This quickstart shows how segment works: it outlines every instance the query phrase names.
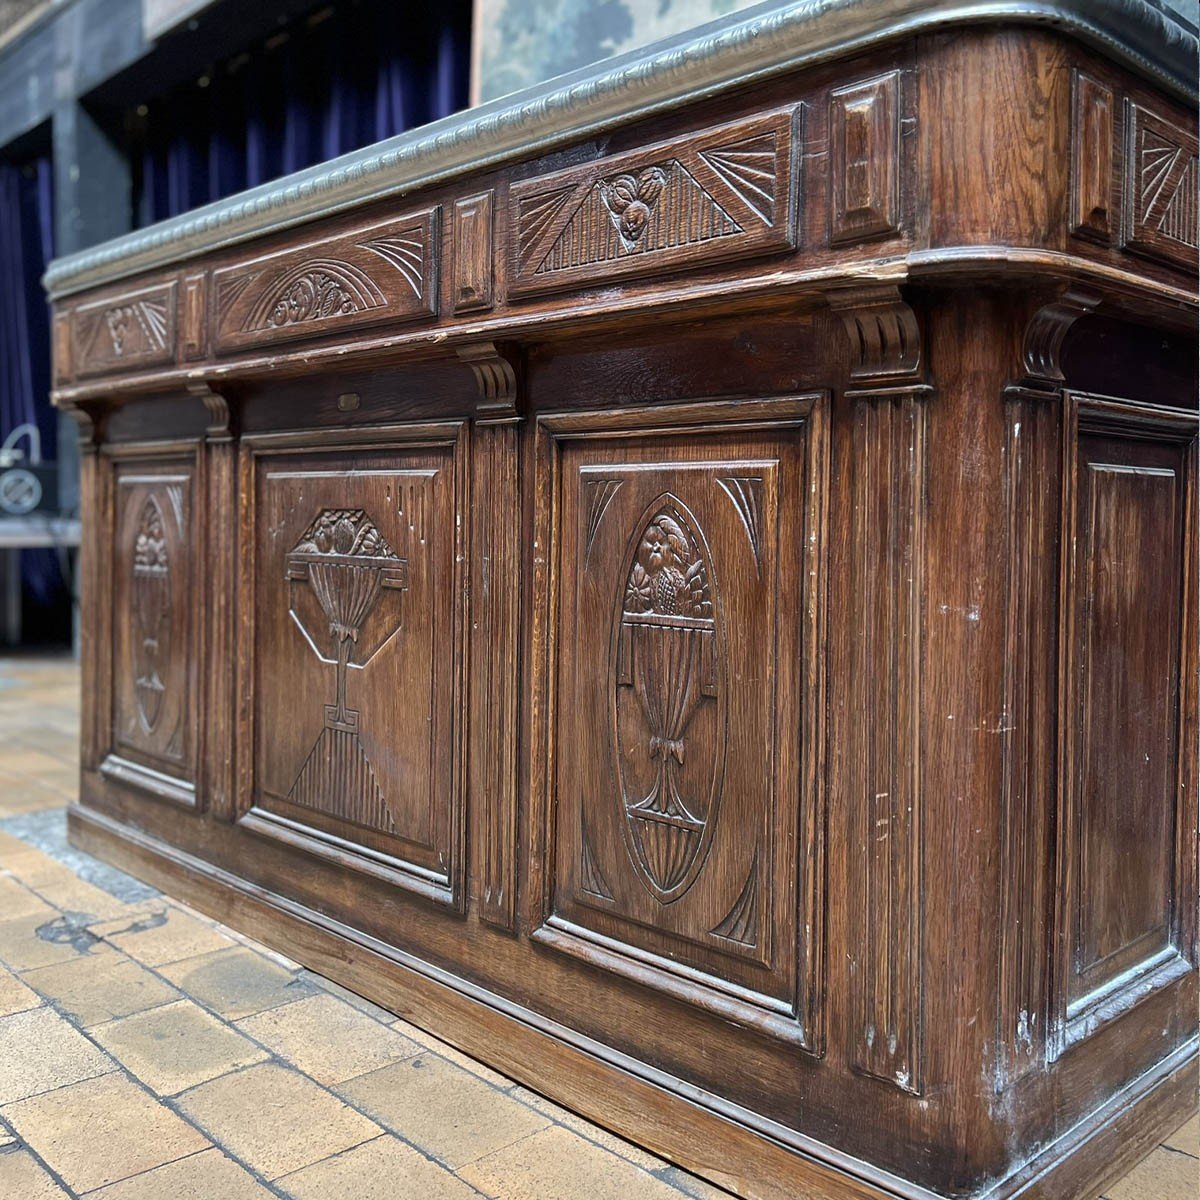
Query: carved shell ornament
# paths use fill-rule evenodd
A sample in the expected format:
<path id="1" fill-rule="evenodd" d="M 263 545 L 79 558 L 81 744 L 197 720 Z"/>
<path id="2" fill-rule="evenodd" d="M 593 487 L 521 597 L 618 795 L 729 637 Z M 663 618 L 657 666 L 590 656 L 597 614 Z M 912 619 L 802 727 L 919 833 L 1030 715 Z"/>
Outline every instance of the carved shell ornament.
<path id="1" fill-rule="evenodd" d="M 636 872 L 654 896 L 664 904 L 680 898 L 696 880 L 712 842 L 724 776 L 724 656 L 719 607 L 708 547 L 695 517 L 674 495 L 661 495 L 639 521 L 622 577 L 615 648 L 613 718 L 625 840 Z"/>
<path id="2" fill-rule="evenodd" d="M 626 249 L 633 248 L 645 232 L 653 209 L 666 185 L 668 177 L 667 170 L 660 166 L 652 166 L 637 174 L 622 174 L 601 183 L 600 188 L 603 202 L 613 218 Z"/>

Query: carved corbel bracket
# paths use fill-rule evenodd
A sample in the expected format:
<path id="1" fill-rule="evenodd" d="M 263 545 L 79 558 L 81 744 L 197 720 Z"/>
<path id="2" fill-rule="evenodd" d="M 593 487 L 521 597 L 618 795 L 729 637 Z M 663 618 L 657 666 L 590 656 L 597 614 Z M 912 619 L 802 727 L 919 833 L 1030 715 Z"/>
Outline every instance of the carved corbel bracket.
<path id="1" fill-rule="evenodd" d="M 227 442 L 233 439 L 230 405 L 227 398 L 208 381 L 200 380 L 191 380 L 186 384 L 189 394 L 203 402 L 208 412 L 209 422 L 205 430 L 205 439 L 210 442 Z"/>
<path id="2" fill-rule="evenodd" d="M 1021 389 L 1044 393 L 1056 391 L 1066 382 L 1061 357 L 1066 337 L 1076 322 L 1094 312 L 1102 301 L 1098 295 L 1071 288 L 1052 302 L 1041 307 L 1025 326 L 1021 356 L 1022 377 L 1015 386 Z"/>
<path id="3" fill-rule="evenodd" d="M 922 335 L 915 314 L 896 285 L 867 285 L 840 289 L 829 296 L 829 304 L 842 320 L 850 345 L 849 378 L 854 387 L 848 394 L 857 398 L 883 397 L 900 393 L 910 394 L 929 391 L 925 377 Z"/>
<path id="4" fill-rule="evenodd" d="M 56 406 L 76 423 L 79 449 L 81 454 L 95 453 L 99 443 L 99 424 L 94 414 L 72 402 L 55 401 Z"/>
<path id="5" fill-rule="evenodd" d="M 477 423 L 484 424 L 512 423 L 518 420 L 517 401 L 518 380 L 514 354 L 490 341 L 461 346 L 457 350 L 458 358 L 472 369 L 479 393 L 475 417 Z"/>

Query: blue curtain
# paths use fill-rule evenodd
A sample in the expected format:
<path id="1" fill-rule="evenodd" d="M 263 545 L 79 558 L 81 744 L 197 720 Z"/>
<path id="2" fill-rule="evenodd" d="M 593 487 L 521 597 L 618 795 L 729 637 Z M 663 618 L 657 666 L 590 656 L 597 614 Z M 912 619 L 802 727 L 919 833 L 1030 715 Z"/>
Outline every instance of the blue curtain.
<path id="1" fill-rule="evenodd" d="M 468 103 L 470 6 L 467 0 L 447 0 L 437 5 L 392 3 L 346 3 L 316 26 L 298 25 L 284 41 L 215 70 L 205 87 L 192 83 L 148 104 L 141 151 L 140 223 L 154 222 L 456 112 Z"/>
<path id="2" fill-rule="evenodd" d="M 55 460 L 57 453 L 57 416 L 50 404 L 50 336 L 49 309 L 39 281 L 53 253 L 53 202 L 51 161 L 48 154 L 18 163 L 0 160 L 0 445 L 17 426 L 32 422 L 40 432 L 43 462 Z M 22 551 L 22 580 L 38 603 L 50 603 L 64 586 L 55 553 L 49 550 Z M 28 442 L 22 438 L 21 448 L 28 450 Z"/>
<path id="3" fill-rule="evenodd" d="M 52 175 L 48 156 L 21 164 L 0 161 L 0 278 L 5 285 L 0 291 L 0 442 L 18 425 L 31 421 L 41 430 L 43 457 L 54 457 L 56 417 L 49 403 L 49 310 L 39 281 L 52 254 Z"/>

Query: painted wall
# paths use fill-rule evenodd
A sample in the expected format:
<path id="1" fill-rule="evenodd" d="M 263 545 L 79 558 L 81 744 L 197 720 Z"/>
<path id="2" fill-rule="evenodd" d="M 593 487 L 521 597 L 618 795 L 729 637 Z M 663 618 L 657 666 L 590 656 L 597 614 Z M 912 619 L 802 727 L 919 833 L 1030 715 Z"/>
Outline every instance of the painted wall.
<path id="1" fill-rule="evenodd" d="M 476 0 L 473 99 L 478 103 L 517 91 L 552 77 L 751 6 L 748 0 Z"/>

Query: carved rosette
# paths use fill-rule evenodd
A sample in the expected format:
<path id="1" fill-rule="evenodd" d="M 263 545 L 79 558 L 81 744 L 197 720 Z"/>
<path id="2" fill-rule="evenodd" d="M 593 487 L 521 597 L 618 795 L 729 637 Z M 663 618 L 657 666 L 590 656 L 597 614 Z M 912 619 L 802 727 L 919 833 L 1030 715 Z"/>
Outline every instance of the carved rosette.
<path id="1" fill-rule="evenodd" d="M 712 841 L 721 793 L 725 747 L 719 721 L 701 721 L 702 710 L 720 707 L 723 690 L 723 661 L 717 597 L 709 550 L 695 518 L 677 497 L 665 494 L 657 498 L 639 522 L 622 576 L 615 648 L 613 715 L 626 844 L 640 880 L 665 904 L 682 896 L 696 879 Z"/>

